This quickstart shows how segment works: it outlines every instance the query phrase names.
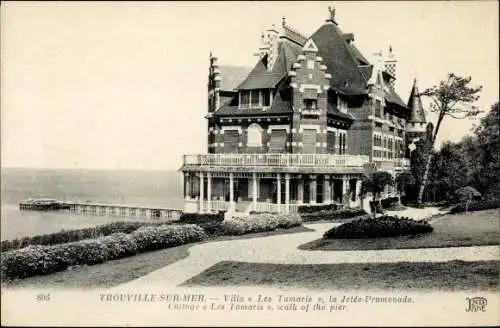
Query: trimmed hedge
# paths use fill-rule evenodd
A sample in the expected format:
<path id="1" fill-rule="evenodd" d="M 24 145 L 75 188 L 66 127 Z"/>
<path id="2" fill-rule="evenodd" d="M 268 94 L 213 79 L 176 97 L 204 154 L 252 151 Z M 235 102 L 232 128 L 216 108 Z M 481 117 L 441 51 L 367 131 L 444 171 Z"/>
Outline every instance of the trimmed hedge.
<path id="1" fill-rule="evenodd" d="M 91 265 L 129 256 L 142 252 L 181 245 L 206 239 L 206 235 L 201 227 L 194 225 L 163 225 L 142 227 L 129 234 L 121 233 L 115 233 L 100 239 L 85 240 L 49 246 L 31 245 L 24 248 L 8 251 L 2 254 L 0 267 L 2 279 L 14 279 L 25 278 L 37 275 L 44 275 L 64 270 L 74 265 Z"/>
<path id="2" fill-rule="evenodd" d="M 467 210 L 470 211 L 477 211 L 491 209 L 499 208 L 500 206 L 500 200 L 483 200 L 479 201 L 472 201 L 469 205 Z M 466 211 L 466 205 L 465 203 L 461 203 L 451 208 L 450 213 L 462 213 Z"/>
<path id="3" fill-rule="evenodd" d="M 220 212 L 214 214 L 206 213 L 208 214 L 188 213 L 182 213 L 180 217 L 179 222 L 184 223 L 196 224 L 214 222 L 222 222 L 224 219 L 224 212 L 222 211 L 218 211 Z"/>
<path id="4" fill-rule="evenodd" d="M 183 213 L 180 218 L 179 223 L 182 224 L 196 224 L 203 228 L 207 234 L 212 235 L 219 235 L 221 228 L 221 224 L 224 219 L 224 212 L 220 211 L 219 213 L 213 214 Z"/>
<path id="5" fill-rule="evenodd" d="M 328 239 L 361 239 L 366 238 L 389 237 L 408 235 L 412 235 L 433 232 L 433 227 L 426 221 L 416 221 L 406 217 L 402 217 L 385 215 L 375 219 L 368 215 L 350 222 L 345 223 L 329 230 L 324 234 L 323 238 Z"/>
<path id="6" fill-rule="evenodd" d="M 367 214 L 363 209 L 355 208 L 344 208 L 346 209 L 330 210 L 324 210 L 312 213 L 300 213 L 300 215 L 304 221 L 308 221 L 308 222 L 312 221 L 325 220 L 342 220 L 351 218 Z"/>
<path id="7" fill-rule="evenodd" d="M 247 217 L 234 217 L 225 219 L 221 224 L 221 230 L 223 234 L 230 235 L 244 235 L 242 234 L 261 232 L 275 230 L 279 228 L 286 229 L 302 225 L 302 219 L 299 215 L 295 214 L 280 215 L 267 213 L 262 213 L 260 214 L 252 214 Z"/>
<path id="8" fill-rule="evenodd" d="M 78 241 L 86 239 L 93 239 L 117 233 L 123 233 L 128 234 L 144 226 L 158 226 L 166 223 L 163 222 L 145 222 L 133 221 L 129 222 L 123 221 L 119 221 L 82 229 L 68 230 L 62 230 L 58 232 L 30 237 L 18 238 L 11 240 L 7 240 L 1 241 L 1 251 L 4 252 L 10 250 L 23 248 L 32 245 L 52 245 Z"/>
<path id="9" fill-rule="evenodd" d="M 301 214 L 304 213 L 313 213 L 321 211 L 333 211 L 337 210 L 341 208 L 341 205 L 335 204 L 327 204 L 325 205 L 304 205 L 298 206 L 297 212 Z"/>

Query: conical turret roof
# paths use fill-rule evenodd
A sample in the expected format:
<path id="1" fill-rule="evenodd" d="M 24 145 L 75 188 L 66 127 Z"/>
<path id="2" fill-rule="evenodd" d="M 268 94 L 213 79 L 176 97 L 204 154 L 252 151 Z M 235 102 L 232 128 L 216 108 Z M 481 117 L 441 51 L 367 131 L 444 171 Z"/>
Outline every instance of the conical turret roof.
<path id="1" fill-rule="evenodd" d="M 410 109 L 410 113 L 409 122 L 416 123 L 425 123 L 426 121 L 425 114 L 421 100 L 419 91 L 417 85 L 416 80 L 415 78 L 414 82 L 410 95 L 408 102 L 408 108 Z"/>

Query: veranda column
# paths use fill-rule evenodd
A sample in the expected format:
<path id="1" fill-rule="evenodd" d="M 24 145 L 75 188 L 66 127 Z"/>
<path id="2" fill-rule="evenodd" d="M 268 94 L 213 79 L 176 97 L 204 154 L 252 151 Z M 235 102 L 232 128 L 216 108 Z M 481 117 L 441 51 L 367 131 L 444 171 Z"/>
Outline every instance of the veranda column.
<path id="1" fill-rule="evenodd" d="M 281 212 L 281 176 L 278 172 L 277 177 L 277 212 Z"/>
<path id="2" fill-rule="evenodd" d="M 289 207 L 290 201 L 290 174 L 286 173 L 288 174 L 285 174 L 285 212 L 288 213 L 289 211 L 290 205 Z"/>
<path id="3" fill-rule="evenodd" d="M 204 174 L 205 173 L 201 172 L 199 174 L 199 182 L 200 191 L 199 204 L 199 212 L 202 213 L 204 212 Z"/>
<path id="4" fill-rule="evenodd" d="M 297 186 L 297 190 L 298 204 L 303 204 L 303 200 L 304 196 L 303 194 L 304 188 L 304 181 L 302 177 L 300 175 L 299 177 Z"/>
<path id="5" fill-rule="evenodd" d="M 332 203 L 331 202 L 331 190 L 330 179 L 329 175 L 324 175 L 323 192 L 323 203 L 328 204 Z"/>
<path id="6" fill-rule="evenodd" d="M 361 186 L 362 180 L 358 178 L 356 181 L 356 190 L 355 199 L 358 204 L 361 205 L 360 200 Z"/>
<path id="7" fill-rule="evenodd" d="M 257 207 L 257 175 L 254 171 L 252 174 L 252 194 L 253 210 L 256 211 Z"/>
<path id="8" fill-rule="evenodd" d="M 185 195 L 184 195 L 186 200 L 189 199 L 190 199 L 190 192 L 191 194 L 190 187 L 191 181 L 190 177 L 190 173 L 186 172 L 184 178 L 184 191 Z"/>
<path id="9" fill-rule="evenodd" d="M 229 177 L 230 197 L 230 206 L 233 206 L 234 204 L 234 177 L 233 173 L 229 173 Z"/>
<path id="10" fill-rule="evenodd" d="M 343 204 L 348 206 L 349 202 L 348 189 L 349 180 L 347 175 L 344 175 L 342 179 L 342 204 Z"/>
<path id="11" fill-rule="evenodd" d="M 212 181 L 211 173 L 209 172 L 207 172 L 207 211 L 210 212 L 212 211 L 211 200 L 211 189 Z"/>
<path id="12" fill-rule="evenodd" d="M 316 191 L 317 186 L 316 179 L 316 175 L 311 175 L 310 178 L 310 204 L 316 204 L 316 199 L 317 189 Z"/>

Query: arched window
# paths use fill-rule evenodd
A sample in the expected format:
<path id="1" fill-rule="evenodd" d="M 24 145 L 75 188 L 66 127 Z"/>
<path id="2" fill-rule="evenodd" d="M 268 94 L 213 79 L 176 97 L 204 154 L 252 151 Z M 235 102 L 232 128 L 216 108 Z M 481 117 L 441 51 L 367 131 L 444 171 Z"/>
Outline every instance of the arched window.
<path id="1" fill-rule="evenodd" d="M 258 124 L 254 123 L 248 127 L 247 132 L 247 146 L 254 147 L 258 146 L 262 146 L 262 129 Z"/>

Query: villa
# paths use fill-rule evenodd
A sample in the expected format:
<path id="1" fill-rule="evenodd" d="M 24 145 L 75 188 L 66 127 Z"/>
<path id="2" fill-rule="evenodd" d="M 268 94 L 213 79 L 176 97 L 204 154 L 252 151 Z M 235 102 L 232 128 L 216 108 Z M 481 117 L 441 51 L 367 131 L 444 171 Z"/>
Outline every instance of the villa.
<path id="1" fill-rule="evenodd" d="M 330 8 L 329 17 L 322 26 L 308 37 L 290 27 L 284 19 L 279 29 L 272 27 L 262 34 L 258 61 L 252 69 L 218 65 L 217 58 L 211 54 L 208 81 L 208 110 L 206 115 L 208 139 L 207 154 L 184 155 L 183 165 L 185 212 L 200 213 L 223 211 L 233 214 L 255 212 L 296 212 L 299 206 L 310 206 L 337 203 L 350 207 L 366 206 L 360 198 L 362 175 L 373 170 L 388 171 L 394 176 L 409 169 L 408 146 L 425 134 L 427 123 L 415 82 L 409 99 L 406 104 L 395 91 L 397 61 L 390 46 L 386 56 L 379 52 L 377 62 L 371 64 L 354 44 L 354 33 L 342 33 L 335 19 L 335 10 Z M 395 188 L 388 187 L 383 197 L 396 196 Z"/>

